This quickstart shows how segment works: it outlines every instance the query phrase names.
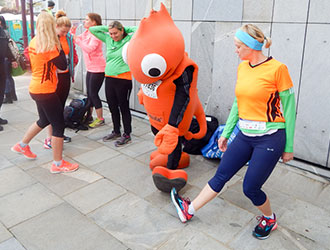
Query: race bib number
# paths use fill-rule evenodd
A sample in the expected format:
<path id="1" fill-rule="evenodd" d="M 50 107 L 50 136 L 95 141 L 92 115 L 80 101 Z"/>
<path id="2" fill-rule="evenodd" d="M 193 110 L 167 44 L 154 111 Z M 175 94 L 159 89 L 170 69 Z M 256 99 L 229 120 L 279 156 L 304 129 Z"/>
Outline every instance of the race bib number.
<path id="1" fill-rule="evenodd" d="M 151 84 L 141 84 L 143 93 L 147 96 L 154 99 L 158 99 L 157 92 L 158 87 L 159 87 L 162 82 L 162 80 L 161 82 L 160 80 L 156 82 Z"/>
<path id="2" fill-rule="evenodd" d="M 265 130 L 266 128 L 266 122 L 255 121 L 245 120 L 240 119 L 239 121 L 239 125 L 241 129 L 256 130 Z"/>

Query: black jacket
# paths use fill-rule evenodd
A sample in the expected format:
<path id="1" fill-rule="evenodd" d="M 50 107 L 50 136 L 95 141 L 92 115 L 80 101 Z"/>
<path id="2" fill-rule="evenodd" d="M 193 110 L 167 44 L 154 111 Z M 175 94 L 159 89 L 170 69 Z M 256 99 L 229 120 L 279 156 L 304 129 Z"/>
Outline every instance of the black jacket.
<path id="1" fill-rule="evenodd" d="M 3 61 L 6 57 L 11 61 L 15 61 L 14 54 L 13 56 L 10 50 L 8 45 L 9 41 L 7 36 L 2 27 L 0 27 L 0 60 Z"/>

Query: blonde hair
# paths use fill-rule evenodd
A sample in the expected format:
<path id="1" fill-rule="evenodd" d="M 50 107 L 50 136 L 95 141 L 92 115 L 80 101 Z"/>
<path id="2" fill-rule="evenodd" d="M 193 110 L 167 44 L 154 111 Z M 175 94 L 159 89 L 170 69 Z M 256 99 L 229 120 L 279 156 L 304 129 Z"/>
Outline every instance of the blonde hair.
<path id="1" fill-rule="evenodd" d="M 45 52 L 54 50 L 55 46 L 60 52 L 61 48 L 60 43 L 56 32 L 55 25 L 55 21 L 53 16 L 46 12 L 41 12 L 38 17 L 37 19 L 36 28 L 36 52 L 39 53 L 43 53 Z"/>
<path id="2" fill-rule="evenodd" d="M 251 24 L 246 24 L 241 27 L 241 30 L 247 33 L 252 37 L 261 43 L 263 43 L 266 39 L 265 48 L 269 48 L 271 46 L 272 42 L 272 41 L 269 37 L 265 37 L 264 33 L 262 32 L 260 28 L 255 25 Z"/>
<path id="3" fill-rule="evenodd" d="M 66 13 L 62 10 L 60 10 L 56 12 L 55 17 L 56 21 L 56 25 L 59 27 L 65 26 L 66 27 L 71 28 L 71 23 L 70 19 L 66 16 Z"/>

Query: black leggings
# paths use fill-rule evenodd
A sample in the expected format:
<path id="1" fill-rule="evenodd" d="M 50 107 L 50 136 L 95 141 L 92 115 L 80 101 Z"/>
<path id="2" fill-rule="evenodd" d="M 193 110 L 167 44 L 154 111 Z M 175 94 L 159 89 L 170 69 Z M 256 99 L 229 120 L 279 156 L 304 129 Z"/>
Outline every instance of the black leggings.
<path id="1" fill-rule="evenodd" d="M 115 78 L 110 77 L 106 77 L 106 81 L 105 90 L 107 102 L 112 116 L 113 125 L 113 129 L 115 133 L 120 133 L 120 114 L 121 112 L 124 129 L 125 134 L 130 135 L 132 130 L 131 125 L 131 114 L 129 106 L 129 100 L 132 88 L 132 82 L 131 80 Z"/>
<path id="2" fill-rule="evenodd" d="M 86 79 L 87 95 L 88 98 L 91 104 L 91 107 L 95 107 L 95 109 L 103 108 L 102 107 L 102 105 L 101 100 L 98 94 L 99 91 L 103 83 L 104 77 L 104 72 L 100 73 L 96 73 L 90 72 L 87 71 Z"/>
<path id="3" fill-rule="evenodd" d="M 58 82 L 56 92 L 62 105 L 62 112 L 63 112 L 65 105 L 67 99 L 69 94 L 71 84 L 70 73 L 68 72 L 66 73 L 58 73 Z"/>
<path id="4" fill-rule="evenodd" d="M 51 124 L 53 129 L 52 135 L 58 137 L 63 137 L 65 125 L 64 126 L 63 107 L 60 99 L 56 93 L 42 94 L 34 94 L 30 93 L 31 97 L 36 103 L 39 116 L 39 120 L 35 123 L 42 129 Z"/>

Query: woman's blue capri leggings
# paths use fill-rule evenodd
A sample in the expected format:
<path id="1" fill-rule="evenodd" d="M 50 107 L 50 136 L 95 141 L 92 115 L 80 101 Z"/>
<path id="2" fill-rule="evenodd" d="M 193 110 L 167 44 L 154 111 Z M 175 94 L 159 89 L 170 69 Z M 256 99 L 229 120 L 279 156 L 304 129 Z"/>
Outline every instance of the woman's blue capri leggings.
<path id="1" fill-rule="evenodd" d="M 282 154 L 284 150 L 286 141 L 285 129 L 279 129 L 278 131 L 270 135 L 258 136 L 254 137 L 246 136 L 240 131 L 233 141 L 228 147 L 222 158 L 216 173 L 215 175 L 208 183 L 212 190 L 219 193 L 227 181 L 228 181 L 248 162 L 249 162 L 243 183 L 243 192 L 252 202 L 256 207 L 264 204 L 266 200 L 266 194 L 261 189 L 263 185 L 269 177 Z"/>

